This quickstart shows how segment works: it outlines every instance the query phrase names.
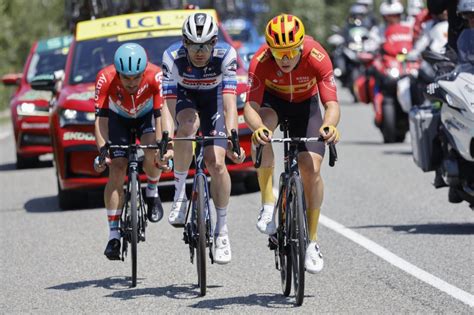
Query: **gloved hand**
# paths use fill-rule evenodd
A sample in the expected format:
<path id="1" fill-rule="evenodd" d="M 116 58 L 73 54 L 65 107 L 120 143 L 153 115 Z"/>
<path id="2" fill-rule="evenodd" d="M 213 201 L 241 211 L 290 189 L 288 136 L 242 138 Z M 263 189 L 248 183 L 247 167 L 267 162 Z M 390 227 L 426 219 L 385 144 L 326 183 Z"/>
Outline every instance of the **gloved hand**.
<path id="1" fill-rule="evenodd" d="M 267 127 L 263 126 L 255 130 L 252 135 L 251 140 L 252 138 L 252 143 L 256 145 L 260 144 L 264 145 L 271 141 L 270 140 L 272 136 L 272 131 L 270 131 Z"/>
<path id="2" fill-rule="evenodd" d="M 336 127 L 333 125 L 322 125 L 319 131 L 322 136 L 325 140 L 326 143 L 335 143 L 339 142 L 340 136 L 340 134 Z M 328 129 L 327 132 L 325 131 L 326 127 Z"/>

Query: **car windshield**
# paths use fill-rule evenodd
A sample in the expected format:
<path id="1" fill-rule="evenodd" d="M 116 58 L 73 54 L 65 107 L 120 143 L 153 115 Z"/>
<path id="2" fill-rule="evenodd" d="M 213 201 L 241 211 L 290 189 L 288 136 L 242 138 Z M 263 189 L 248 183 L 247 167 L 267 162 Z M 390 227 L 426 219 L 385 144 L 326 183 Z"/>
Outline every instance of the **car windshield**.
<path id="1" fill-rule="evenodd" d="M 115 51 L 119 46 L 128 41 L 137 43 L 144 47 L 148 54 L 149 62 L 159 66 L 162 64 L 162 56 L 165 50 L 172 44 L 176 42 L 181 41 L 182 37 L 178 34 L 173 36 L 147 37 L 148 38 L 133 39 L 125 41 L 119 40 L 120 36 L 111 37 L 92 40 L 82 41 L 76 43 L 69 82 L 72 85 L 83 83 L 91 83 L 95 82 L 97 73 L 103 68 L 113 63 L 113 58 Z"/>
<path id="2" fill-rule="evenodd" d="M 62 48 L 62 49 L 43 51 L 39 53 L 34 53 L 28 68 L 27 75 L 27 82 L 31 82 L 31 81 L 35 76 L 54 73 L 56 71 L 64 69 L 67 57 L 67 49 Z"/>
<path id="3" fill-rule="evenodd" d="M 467 63 L 474 64 L 474 29 L 465 29 L 461 34 L 458 39 L 457 45 L 458 47 L 458 51 L 459 59 L 460 63 Z"/>

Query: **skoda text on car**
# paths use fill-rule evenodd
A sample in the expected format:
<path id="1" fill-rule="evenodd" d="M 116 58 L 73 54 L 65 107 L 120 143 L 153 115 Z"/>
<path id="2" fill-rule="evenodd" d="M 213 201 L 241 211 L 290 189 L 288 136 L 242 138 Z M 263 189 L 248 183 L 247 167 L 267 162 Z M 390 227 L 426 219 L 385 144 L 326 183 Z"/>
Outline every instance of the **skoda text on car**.
<path id="1" fill-rule="evenodd" d="M 99 70 L 112 63 L 115 50 L 125 42 L 136 42 L 146 49 L 150 62 L 161 66 L 161 60 L 164 50 L 173 43 L 182 40 L 181 27 L 186 17 L 194 11 L 187 10 L 174 10 L 131 14 L 86 21 L 78 23 L 75 36 L 67 62 L 62 88 L 57 97 L 51 116 L 51 129 L 58 180 L 58 195 L 61 208 L 77 207 L 73 204 L 81 201 L 81 190 L 87 190 L 104 186 L 107 180 L 104 175 L 94 172 L 93 161 L 97 153 L 94 135 L 94 83 Z M 247 76 L 239 59 L 239 75 L 238 92 L 240 135 L 241 142 L 246 152 L 250 152 L 250 138 L 251 132 L 244 123 L 242 112 Z M 251 162 L 249 157 L 246 162 L 240 165 L 231 164 L 227 166 L 235 178 L 241 179 L 253 190 L 255 186 L 255 175 L 251 168 Z M 173 173 L 162 173 L 162 182 L 173 178 Z M 220 40 L 230 41 L 230 37 L 221 29 Z M 202 10 L 209 13 L 217 18 L 215 10 Z"/>
<path id="2" fill-rule="evenodd" d="M 68 52 L 69 46 L 72 40 L 72 36 L 63 36 L 38 41 L 33 44 L 25 64 L 24 69 L 22 74 L 10 74 L 3 76 L 2 80 L 5 85 L 16 85 L 18 86 L 11 99 L 10 104 L 11 116 L 14 133 L 17 160 L 16 164 L 18 169 L 33 166 L 38 162 L 38 156 L 52 152 L 49 131 L 49 101 L 51 98 L 51 92 L 33 90 L 30 85 L 31 80 L 36 76 L 55 72 L 64 69 Z"/>

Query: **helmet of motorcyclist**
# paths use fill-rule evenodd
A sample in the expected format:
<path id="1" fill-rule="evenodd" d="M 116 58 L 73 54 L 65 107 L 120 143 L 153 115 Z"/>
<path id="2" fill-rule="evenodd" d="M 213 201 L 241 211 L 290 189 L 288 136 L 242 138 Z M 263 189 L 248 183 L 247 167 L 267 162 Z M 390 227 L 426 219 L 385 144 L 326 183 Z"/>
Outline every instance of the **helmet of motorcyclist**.
<path id="1" fill-rule="evenodd" d="M 373 0 L 356 0 L 355 4 L 360 4 L 368 6 L 373 6 L 374 2 Z"/>
<path id="2" fill-rule="evenodd" d="M 402 14 L 404 10 L 403 5 L 399 2 L 395 0 L 394 1 L 390 1 L 382 2 L 380 6 L 380 13 L 382 16 L 389 15 L 400 15 Z"/>
<path id="3" fill-rule="evenodd" d="M 460 14 L 465 13 L 474 12 L 474 0 L 459 0 L 457 7 L 457 13 Z"/>
<path id="4" fill-rule="evenodd" d="M 211 15 L 206 13 L 199 12 L 191 14 L 187 17 L 183 25 L 182 30 L 183 37 L 193 43 L 202 44 L 206 43 L 217 37 L 218 31 L 218 27 L 216 22 Z"/>
<path id="5" fill-rule="evenodd" d="M 423 0 L 408 0 L 407 9 L 407 14 L 410 16 L 415 16 L 419 14 L 425 6 Z"/>
<path id="6" fill-rule="evenodd" d="M 363 16 L 367 15 L 368 11 L 368 9 L 365 5 L 357 4 L 352 4 L 349 10 L 349 15 L 354 17 L 359 16 Z"/>
<path id="7" fill-rule="evenodd" d="M 305 33 L 305 29 L 303 24 L 301 20 L 297 17 L 293 15 L 282 14 L 275 17 L 268 22 L 265 29 L 265 38 L 267 43 L 270 48 L 275 49 L 290 49 L 299 48 L 302 44 L 304 39 Z"/>
<path id="8" fill-rule="evenodd" d="M 127 76 L 135 76 L 140 74 L 144 72 L 146 68 L 147 64 L 147 56 L 146 52 L 144 48 L 138 44 L 134 43 L 124 43 L 117 49 L 114 55 L 114 63 L 116 71 L 121 74 Z"/>

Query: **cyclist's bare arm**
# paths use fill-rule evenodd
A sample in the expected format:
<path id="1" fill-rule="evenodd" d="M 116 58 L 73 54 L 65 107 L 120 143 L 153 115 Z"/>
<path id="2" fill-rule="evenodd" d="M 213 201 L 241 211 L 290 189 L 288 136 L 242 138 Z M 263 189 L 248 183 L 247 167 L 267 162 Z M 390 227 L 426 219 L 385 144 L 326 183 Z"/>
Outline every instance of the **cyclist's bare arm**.
<path id="1" fill-rule="evenodd" d="M 338 125 L 340 118 L 340 107 L 337 101 L 329 101 L 323 104 L 323 105 L 325 109 L 325 113 L 324 115 L 322 127 L 327 126 L 332 126 L 336 127 Z M 328 134 L 324 133 L 320 133 L 322 134 L 326 141 L 331 142 L 336 141 L 337 143 L 337 136 L 338 135 L 334 134 L 334 130 L 331 129 Z"/>
<path id="2" fill-rule="evenodd" d="M 226 94 L 223 94 L 223 103 L 224 109 L 225 123 L 227 130 L 227 135 L 230 136 L 231 134 L 231 130 L 234 129 L 238 132 L 238 117 L 236 101 L 236 95 L 228 93 L 224 93 Z"/>
<path id="3" fill-rule="evenodd" d="M 246 102 L 244 109 L 244 117 L 245 121 L 252 131 L 254 131 L 258 129 L 259 128 L 264 127 L 263 121 L 258 113 L 259 108 L 260 110 L 260 105 L 257 103 L 252 101 L 250 102 Z"/>
<path id="4" fill-rule="evenodd" d="M 175 128 L 174 124 L 176 105 L 176 99 L 165 99 L 163 103 L 163 105 L 161 109 L 161 122 L 162 132 L 167 131 L 171 137 L 174 133 Z M 160 137 L 161 139 L 161 134 Z"/>
<path id="5" fill-rule="evenodd" d="M 107 143 L 109 139 L 108 126 L 108 117 L 104 117 L 98 116 L 95 121 L 95 132 L 96 144 L 99 151 L 101 147 L 102 147 Z"/>

